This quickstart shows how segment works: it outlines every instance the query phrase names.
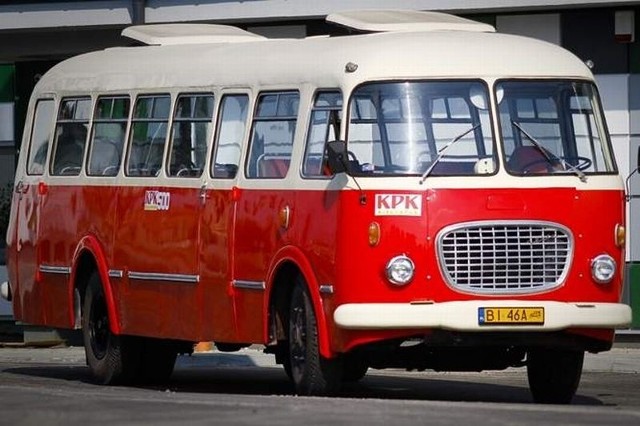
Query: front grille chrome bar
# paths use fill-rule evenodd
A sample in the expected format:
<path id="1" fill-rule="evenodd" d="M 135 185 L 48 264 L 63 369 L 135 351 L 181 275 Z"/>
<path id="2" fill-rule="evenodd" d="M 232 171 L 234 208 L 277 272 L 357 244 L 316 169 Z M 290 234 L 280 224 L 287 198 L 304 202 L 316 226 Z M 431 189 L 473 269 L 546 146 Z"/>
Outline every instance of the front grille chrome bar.
<path id="1" fill-rule="evenodd" d="M 484 221 L 461 223 L 447 227 L 440 231 L 437 237 L 438 258 L 441 271 L 448 285 L 461 292 L 483 294 L 513 294 L 536 293 L 550 290 L 561 285 L 566 277 L 573 257 L 574 240 L 571 231 L 565 227 L 556 223 L 539 221 Z"/>

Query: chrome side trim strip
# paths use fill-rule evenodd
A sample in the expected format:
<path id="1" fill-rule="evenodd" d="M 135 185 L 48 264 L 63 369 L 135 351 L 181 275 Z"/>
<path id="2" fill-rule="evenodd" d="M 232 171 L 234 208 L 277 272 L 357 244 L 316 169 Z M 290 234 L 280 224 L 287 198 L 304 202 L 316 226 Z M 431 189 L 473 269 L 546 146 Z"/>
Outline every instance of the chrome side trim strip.
<path id="1" fill-rule="evenodd" d="M 192 283 L 198 283 L 200 279 L 199 275 L 179 274 L 155 273 L 139 272 L 131 271 L 127 274 L 129 279 L 138 280 L 163 281 L 173 282 Z"/>
<path id="2" fill-rule="evenodd" d="M 57 274 L 68 275 L 71 273 L 71 267 L 58 266 L 44 265 L 40 265 L 39 267 L 39 271 L 43 273 Z"/>
<path id="3" fill-rule="evenodd" d="M 320 293 L 323 294 L 333 294 L 334 290 L 333 285 L 320 285 L 319 290 Z"/>
<path id="4" fill-rule="evenodd" d="M 258 290 L 263 291 L 266 287 L 266 283 L 262 281 L 257 281 L 237 280 L 233 280 L 231 285 L 235 288 L 253 290 Z"/>
<path id="5" fill-rule="evenodd" d="M 125 275 L 124 274 L 123 270 L 109 270 L 108 272 L 108 276 L 112 278 L 121 278 Z"/>

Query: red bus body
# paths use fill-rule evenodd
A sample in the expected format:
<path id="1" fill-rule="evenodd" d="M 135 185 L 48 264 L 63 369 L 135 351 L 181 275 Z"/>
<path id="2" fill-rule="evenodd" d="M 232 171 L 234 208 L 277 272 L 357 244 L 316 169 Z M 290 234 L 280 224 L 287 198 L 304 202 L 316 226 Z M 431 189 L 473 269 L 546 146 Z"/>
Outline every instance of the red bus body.
<path id="1" fill-rule="evenodd" d="M 443 358 L 458 348 L 476 358 L 478 348 L 512 348 L 557 347 L 598 352 L 611 348 L 615 328 L 629 323 L 631 310 L 620 303 L 624 257 L 624 191 L 614 163 L 605 173 L 587 173 L 587 180 L 573 174 L 519 175 L 507 171 L 507 152 L 495 147 L 494 168 L 485 175 L 447 175 L 367 176 L 366 172 L 305 177 L 301 165 L 313 101 L 319 90 L 335 88 L 344 99 L 340 137 L 351 143 L 347 117 L 359 124 L 347 100 L 368 82 L 481 79 L 492 99 L 488 129 L 499 148 L 504 131 L 498 127 L 497 110 L 501 95 L 491 89 L 502 78 L 592 81 L 589 71 L 558 48 L 491 34 L 438 35 L 425 34 L 371 34 L 344 41 L 330 39 L 302 41 L 261 41 L 232 44 L 233 48 L 199 45 L 128 48 L 97 53 L 61 64 L 44 78 L 34 94 L 28 118 L 12 207 L 7 254 L 10 290 L 16 319 L 25 323 L 64 328 L 81 328 L 83 305 L 91 276 L 96 273 L 102 286 L 110 332 L 114 335 L 186 342 L 215 341 L 222 349 L 261 343 L 281 357 L 278 346 L 290 336 L 287 326 L 293 286 L 303 282 L 314 313 L 320 357 L 329 360 L 357 355 L 371 367 L 400 366 L 411 368 L 460 369 L 504 368 L 518 363 L 508 356 L 496 364 L 444 362 Z M 49 167 L 41 174 L 25 173 L 37 100 L 52 99 L 56 105 L 69 97 L 89 96 L 93 105 L 104 94 L 135 96 L 167 92 L 175 100 L 178 93 L 211 92 L 218 103 L 225 94 L 246 94 L 256 115 L 259 94 L 294 90 L 300 98 L 291 162 L 283 179 L 248 177 L 242 162 L 235 179 L 216 179 L 206 171 L 199 177 L 182 179 L 162 171 L 154 178 L 131 178 L 122 170 L 114 177 L 56 175 Z M 515 292 L 495 284 L 492 290 L 470 291 L 454 287 L 447 277 L 446 237 L 460 227 L 500 230 L 521 225 L 528 229 L 552 225 L 571 242 L 566 266 L 558 284 L 538 290 L 520 284 Z M 471 36 L 486 44 L 489 36 L 519 60 L 552 54 L 545 67 L 523 64 L 502 70 L 495 57 L 485 63 L 469 44 Z M 480 313 L 501 306 L 520 316 L 524 308 L 545 308 L 543 323 L 510 320 L 496 324 L 481 323 Z M 395 256 L 410 258 L 415 268 L 409 284 L 391 283 L 386 268 Z M 114 85 L 119 76 L 104 69 L 95 82 L 89 77 L 107 60 L 128 61 L 144 52 L 144 58 L 129 66 L 130 79 Z M 424 43 L 466 50 L 456 53 L 440 52 L 442 64 L 430 64 L 412 54 Z M 593 260 L 604 253 L 616 263 L 612 279 L 602 284 L 593 279 Z M 402 342 L 417 342 L 429 348 L 424 358 L 401 354 Z M 269 46 L 273 57 L 262 58 L 263 73 L 246 69 L 252 56 Z M 278 56 L 300 57 L 300 69 L 278 73 Z M 205 58 L 228 54 L 232 48 L 240 52 L 223 69 Z M 543 245 L 551 239 L 544 230 L 541 236 L 524 237 L 518 244 Z M 194 74 L 177 77 L 179 62 L 193 61 Z M 319 66 L 313 55 L 334 51 L 332 64 Z M 513 255 L 506 246 L 494 249 L 496 257 Z M 347 60 L 359 64 L 358 72 L 344 71 Z M 244 151 L 250 139 L 252 116 L 249 112 Z M 476 72 L 454 61 L 482 64 Z M 469 242 L 469 250 L 484 250 L 483 243 Z M 522 53 L 536 48 L 545 54 Z M 444 348 L 443 356 L 431 355 Z M 48 126 L 54 132 L 54 117 Z"/>

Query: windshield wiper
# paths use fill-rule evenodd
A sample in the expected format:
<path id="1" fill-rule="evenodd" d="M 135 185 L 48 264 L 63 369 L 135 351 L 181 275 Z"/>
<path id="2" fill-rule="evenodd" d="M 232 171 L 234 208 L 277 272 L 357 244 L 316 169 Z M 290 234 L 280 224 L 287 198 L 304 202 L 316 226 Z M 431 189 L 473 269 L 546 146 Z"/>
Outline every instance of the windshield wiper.
<path id="1" fill-rule="evenodd" d="M 532 136 L 526 131 L 522 128 L 520 124 L 513 120 L 511 120 L 512 125 L 518 129 L 542 154 L 549 163 L 552 164 L 555 162 L 560 162 L 564 168 L 569 170 L 573 172 L 582 182 L 586 182 L 587 178 L 585 174 L 579 169 L 575 166 L 569 163 L 546 148 Z"/>
<path id="2" fill-rule="evenodd" d="M 421 176 L 419 184 L 423 184 L 423 183 L 430 174 L 433 169 L 444 156 L 448 148 L 468 134 L 473 131 L 480 127 L 480 123 L 477 124 L 454 138 L 438 151 L 438 156 L 429 167 Z"/>

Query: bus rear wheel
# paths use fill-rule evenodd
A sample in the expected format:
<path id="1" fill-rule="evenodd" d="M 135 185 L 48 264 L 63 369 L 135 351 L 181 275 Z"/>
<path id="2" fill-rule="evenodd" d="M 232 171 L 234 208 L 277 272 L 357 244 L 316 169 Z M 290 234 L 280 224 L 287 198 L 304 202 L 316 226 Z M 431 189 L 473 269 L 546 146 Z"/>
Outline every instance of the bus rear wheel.
<path id="1" fill-rule="evenodd" d="M 299 278 L 292 295 L 291 299 L 289 317 L 289 353 L 290 373 L 296 392 L 300 395 L 317 396 L 334 394 L 340 389 L 342 373 L 341 359 L 327 359 L 322 356 L 319 351 L 317 322 L 311 301 L 303 281 Z"/>
<path id="2" fill-rule="evenodd" d="M 134 380 L 139 363 L 140 347 L 139 342 L 134 338 L 126 336 L 119 336 L 112 333 L 110 327 L 106 302 L 100 278 L 96 272 L 89 279 L 83 307 L 82 323 L 83 335 L 87 363 L 94 378 L 100 384 L 125 384 L 130 383 Z"/>
<path id="3" fill-rule="evenodd" d="M 537 349 L 527 352 L 527 370 L 529 385 L 534 401 L 538 403 L 559 404 L 569 404 L 577 391 L 582 371 L 584 356 L 584 351 L 577 351 L 557 349 Z"/>

